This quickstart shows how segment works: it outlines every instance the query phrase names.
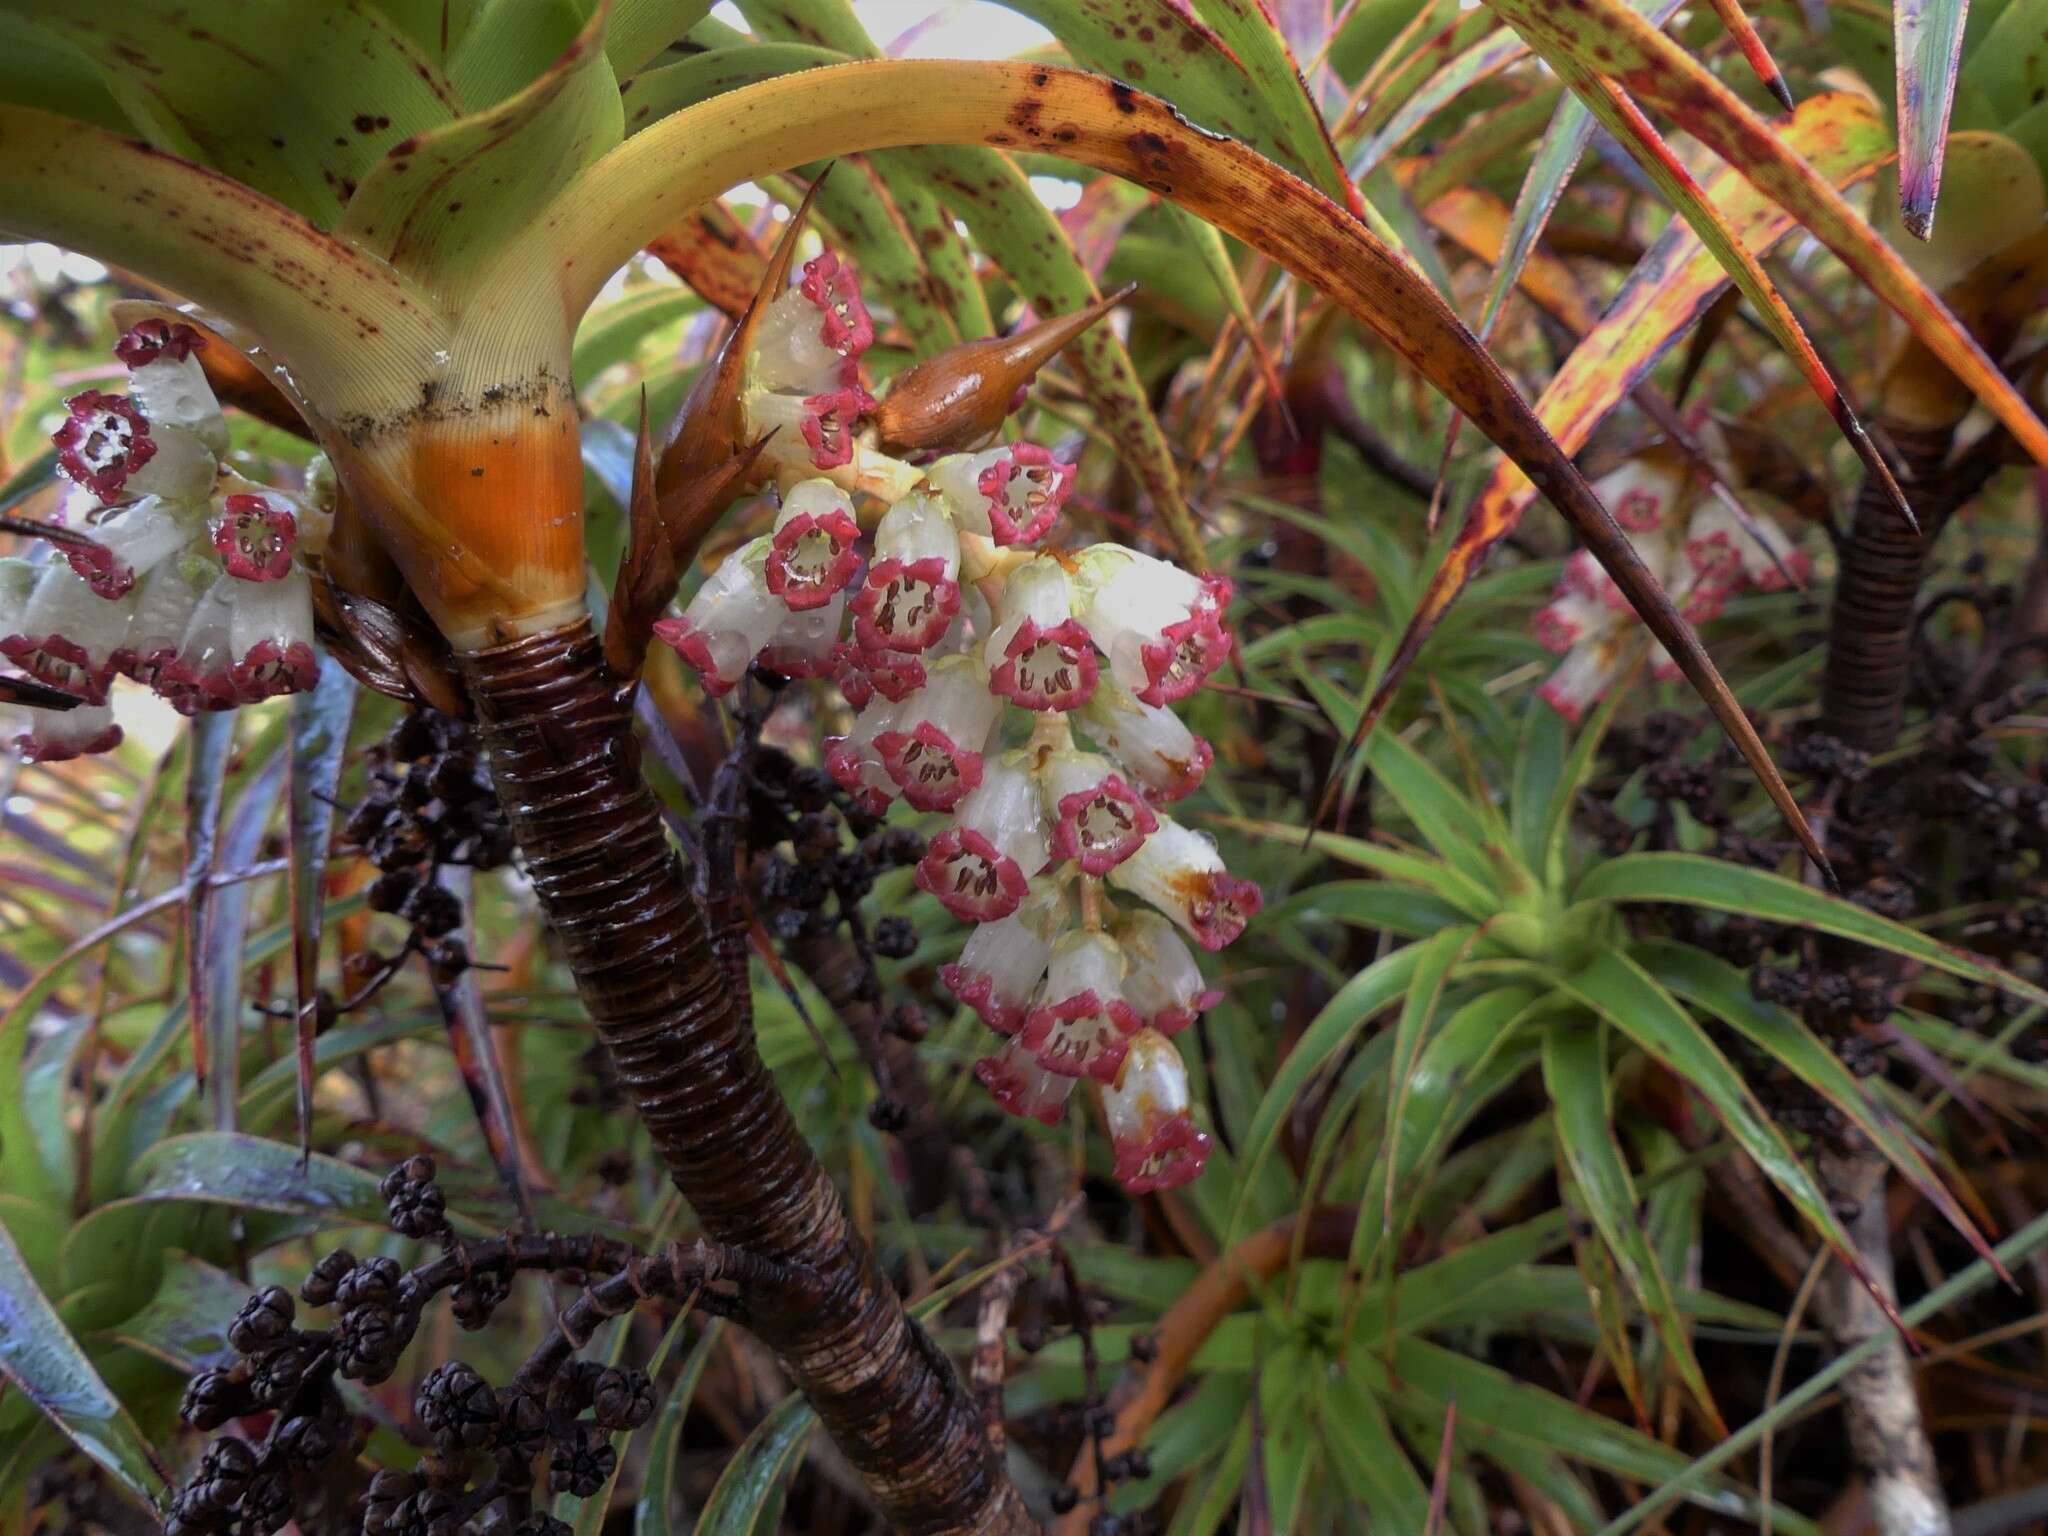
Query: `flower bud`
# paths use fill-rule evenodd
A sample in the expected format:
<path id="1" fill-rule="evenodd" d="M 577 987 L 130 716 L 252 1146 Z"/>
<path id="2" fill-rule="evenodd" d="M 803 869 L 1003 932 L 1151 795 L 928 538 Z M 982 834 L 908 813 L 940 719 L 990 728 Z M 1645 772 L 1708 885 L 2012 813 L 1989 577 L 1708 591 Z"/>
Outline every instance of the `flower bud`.
<path id="1" fill-rule="evenodd" d="M 1010 916 L 1024 899 L 1028 882 L 1047 862 L 1047 845 L 1038 789 L 1020 753 L 1010 753 L 985 763 L 982 783 L 959 803 L 953 824 L 933 838 L 917 867 L 916 884 L 937 897 L 952 915 L 963 921 L 985 923 Z"/>
<path id="2" fill-rule="evenodd" d="M 1193 734 L 1172 710 L 1143 703 L 1111 678 L 1100 683 L 1079 713 L 1079 724 L 1140 787 L 1154 805 L 1179 801 L 1199 787 L 1213 759 L 1213 749 L 1207 741 Z"/>
<path id="3" fill-rule="evenodd" d="M 997 623 L 985 647 L 993 691 L 1020 707 L 1041 711 L 1068 711 L 1082 707 L 1096 689 L 1099 665 L 1089 631 L 1074 617 L 1073 592 L 1066 572 L 1057 560 L 1040 556 L 1012 572 L 1006 584 Z"/>
<path id="4" fill-rule="evenodd" d="M 1066 934 L 1054 946 L 1041 992 L 1016 1040 L 1033 1053 L 1045 1070 L 1070 1076 L 1088 1076 L 1104 1082 L 1113 1081 L 1129 1039 L 1143 1024 L 1138 1012 L 1124 997 L 1127 959 L 1117 942 L 1104 933 L 1080 931 Z"/>
<path id="5" fill-rule="evenodd" d="M 1014 913 L 999 920 L 980 924 L 970 935 L 958 960 L 941 968 L 941 980 L 956 999 L 975 1010 L 992 1029 L 1009 1035 L 1022 1027 L 1050 959 L 1055 939 L 1066 929 L 1071 919 L 1070 902 L 1057 884 L 1047 879 L 1034 885 Z"/>
<path id="6" fill-rule="evenodd" d="M 1157 1031 L 1145 1030 L 1131 1040 L 1114 1085 L 1103 1093 L 1103 1106 L 1114 1146 L 1116 1178 L 1134 1195 L 1176 1187 L 1198 1176 L 1210 1149 L 1210 1139 L 1193 1124 L 1186 1068 L 1173 1044 Z"/>
<path id="7" fill-rule="evenodd" d="M 987 441 L 1016 406 L 1019 395 L 1044 364 L 1130 293 L 1128 287 L 1072 313 L 1044 320 L 1012 336 L 982 339 L 951 346 L 896 376 L 876 414 L 877 431 L 884 445 L 899 451 L 967 449 Z"/>
<path id="8" fill-rule="evenodd" d="M 1213 840 L 1161 815 L 1156 829 L 1133 855 L 1109 871 L 1111 885 L 1140 897 L 1170 918 L 1205 950 L 1221 949 L 1235 939 L 1263 904 L 1257 884 L 1228 875 Z"/>

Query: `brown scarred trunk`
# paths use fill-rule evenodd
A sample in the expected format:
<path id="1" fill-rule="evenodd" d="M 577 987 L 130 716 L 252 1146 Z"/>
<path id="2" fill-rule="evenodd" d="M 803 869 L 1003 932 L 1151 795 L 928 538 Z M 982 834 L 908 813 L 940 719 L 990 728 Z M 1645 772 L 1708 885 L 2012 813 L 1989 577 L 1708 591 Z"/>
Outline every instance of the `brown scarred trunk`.
<path id="1" fill-rule="evenodd" d="M 537 893 L 576 977 L 580 995 L 672 1177 L 714 1240 L 815 1275 L 798 1296 L 748 1296 L 756 1333 L 774 1350 L 894 1525 L 907 1532 L 1020 1533 L 1036 1529 L 1015 1490 L 986 1457 L 979 1415 L 952 1366 L 908 1316 L 802 1136 L 756 1050 L 745 992 L 727 986 L 637 760 L 629 713 L 586 620 L 556 631 L 469 654 L 462 659 L 497 786 Z"/>
<path id="2" fill-rule="evenodd" d="M 1866 477 L 1859 494 L 1852 529 L 1840 548 L 1823 689 L 1821 730 L 1863 751 L 1888 750 L 1900 730 L 1907 689 L 1915 605 L 1931 550 L 1951 514 L 1980 489 L 1997 465 L 1989 455 L 1974 455 L 1951 467 L 1945 463 L 1954 435 L 1954 427 L 1910 428 L 1895 424 L 1889 430 L 1899 454 L 1898 477 L 1921 526 L 1917 533 L 1902 520 L 1881 487 Z"/>
<path id="3" fill-rule="evenodd" d="M 1935 542 L 1952 514 L 1982 487 L 1997 465 L 1994 456 L 1981 452 L 1949 464 L 1955 426 L 1912 427 L 1893 422 L 1888 432 L 1899 453 L 1899 478 L 1921 526 L 1917 532 L 1902 520 L 1881 489 L 1865 477 L 1850 533 L 1840 546 L 1824 679 L 1820 730 L 1863 752 L 1882 753 L 1894 747 L 1904 721 L 1918 596 Z M 1947 1536 L 1949 1514 L 1922 1415 L 1907 1349 L 1878 1300 L 1846 1266 L 1836 1266 L 1819 1294 L 1819 1309 L 1839 1350 L 1848 1350 L 1875 1336 L 1885 1342 L 1843 1385 L 1844 1411 L 1852 1460 L 1865 1479 L 1879 1536 Z M 1892 1235 L 1886 1207 L 1887 1161 L 1867 1140 L 1852 1132 L 1841 1149 L 1818 1159 L 1821 1188 L 1843 1219 L 1866 1276 L 1887 1305 L 1896 1307 Z"/>

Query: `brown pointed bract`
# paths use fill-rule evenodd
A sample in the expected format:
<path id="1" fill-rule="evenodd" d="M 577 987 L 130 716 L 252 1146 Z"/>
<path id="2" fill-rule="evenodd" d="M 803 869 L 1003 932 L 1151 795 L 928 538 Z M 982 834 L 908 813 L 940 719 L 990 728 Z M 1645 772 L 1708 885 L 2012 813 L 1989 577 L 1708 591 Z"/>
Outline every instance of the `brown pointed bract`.
<path id="1" fill-rule="evenodd" d="M 691 480 L 707 474 L 742 450 L 741 392 L 746 364 L 761 320 L 770 304 L 787 288 L 799 238 L 825 177 L 821 174 L 792 215 L 754 295 L 715 356 L 700 373 L 655 464 L 653 484 L 657 498 L 665 499 L 681 492 Z"/>
<path id="2" fill-rule="evenodd" d="M 1012 409 L 1018 389 L 1028 386 L 1041 367 L 1135 290 L 1133 283 L 1077 311 L 1040 322 L 1014 335 L 968 342 L 945 349 L 898 375 L 873 416 L 882 448 L 895 454 L 917 451 L 955 452 L 980 446 L 992 436 Z"/>

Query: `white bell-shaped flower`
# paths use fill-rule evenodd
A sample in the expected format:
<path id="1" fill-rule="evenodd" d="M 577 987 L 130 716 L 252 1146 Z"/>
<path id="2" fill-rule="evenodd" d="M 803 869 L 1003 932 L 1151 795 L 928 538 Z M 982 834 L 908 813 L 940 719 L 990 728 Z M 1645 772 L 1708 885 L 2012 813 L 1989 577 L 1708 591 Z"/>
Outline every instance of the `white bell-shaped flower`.
<path id="1" fill-rule="evenodd" d="M 36 680 L 92 703 L 105 702 L 118 655 L 125 643 L 133 610 L 131 597 L 111 601 L 96 594 L 91 583 L 62 561 L 44 564 L 11 630 L 0 637 L 0 653 Z"/>
<path id="2" fill-rule="evenodd" d="M 1009 753 L 984 762 L 981 784 L 959 802 L 952 823 L 932 838 L 915 874 L 918 885 L 938 898 L 954 917 L 967 922 L 988 923 L 1009 916 L 1025 898 L 1029 879 L 1046 866 L 1048 848 L 1038 789 L 1023 753 Z"/>
<path id="3" fill-rule="evenodd" d="M 1115 1082 L 1103 1094 L 1103 1106 L 1112 1139 L 1115 1176 L 1130 1194 L 1142 1194 L 1183 1185 L 1198 1176 L 1210 1150 L 1210 1139 L 1193 1124 L 1187 1072 L 1176 1048 L 1161 1033 L 1147 1029 L 1131 1040 Z"/>
<path id="4" fill-rule="evenodd" d="M 799 483 L 786 494 L 774 525 L 765 571 L 768 588 L 794 611 L 817 609 L 832 601 L 849 585 L 861 561 L 856 547 L 860 532 L 849 496 L 829 480 L 818 478 Z"/>
<path id="5" fill-rule="evenodd" d="M 1050 1071 L 1016 1041 L 1007 1041 L 997 1053 L 977 1061 L 974 1069 L 977 1079 L 982 1082 L 998 1105 L 1012 1115 L 1050 1125 L 1058 1123 L 1078 1079 Z"/>
<path id="6" fill-rule="evenodd" d="M 997 621 L 984 649 L 994 691 L 1015 705 L 1036 711 L 1070 711 L 1082 707 L 1096 690 L 1099 666 L 1091 635 L 1075 616 L 1073 587 L 1064 568 L 1056 558 L 1039 556 L 1010 573 L 1005 585 Z"/>
<path id="7" fill-rule="evenodd" d="M 973 930 L 958 960 L 941 968 L 940 979 L 956 999 L 975 1010 L 990 1028 L 1008 1035 L 1022 1028 L 1045 973 L 1056 941 L 1072 920 L 1072 903 L 1056 881 L 1048 878 L 1034 882 L 1016 911 L 999 920 L 982 923 Z"/>
<path id="8" fill-rule="evenodd" d="M 1134 856 L 1159 823 L 1156 814 L 1139 793 L 1116 772 L 1114 764 L 1102 754 L 1072 750 L 1047 752 L 1037 770 L 1051 830 L 1052 847 L 1059 857 L 1076 861 L 1085 875 L 1102 876 Z"/>
<path id="9" fill-rule="evenodd" d="M 989 690 L 987 673 L 976 656 L 948 656 L 930 664 L 925 685 L 894 707 L 892 726 L 876 735 L 873 741 L 887 772 L 912 806 L 925 811 L 950 810 L 982 782 L 984 754 L 1000 710 L 1000 702 Z"/>
<path id="10" fill-rule="evenodd" d="M 853 601 L 856 639 L 865 649 L 880 651 L 919 652 L 929 649 L 944 636 L 960 607 L 960 535 L 942 499 L 919 493 L 894 504 L 881 520 L 874 534 L 874 555 L 864 586 Z"/>
<path id="11" fill-rule="evenodd" d="M 1143 1026 L 1140 1014 L 1124 997 L 1128 964 L 1121 946 L 1106 933 L 1083 930 L 1067 933 L 1054 945 L 1043 987 L 1017 1037 L 1019 1044 L 1032 1052 L 1046 1071 L 1112 1082 L 1123 1059 L 1129 1037 Z"/>
<path id="12" fill-rule="evenodd" d="M 129 371 L 134 397 L 153 426 L 177 428 L 198 438 L 217 457 L 227 453 L 228 431 L 223 413 L 196 355 L 203 342 L 196 328 L 152 317 L 131 328 L 116 342 L 115 353 Z"/>
<path id="13" fill-rule="evenodd" d="M 755 658 L 772 639 L 788 615 L 787 606 L 769 591 L 764 574 L 771 541 L 763 536 L 735 551 L 707 578 L 680 618 L 666 618 L 655 623 L 654 634 L 701 674 L 708 692 L 720 697 L 742 680 Z"/>
<path id="14" fill-rule="evenodd" d="M 16 706 L 27 728 L 13 739 L 24 760 L 31 763 L 56 763 L 112 750 L 124 739 L 121 727 L 114 722 L 111 706 L 89 704 L 66 710 Z"/>
<path id="15" fill-rule="evenodd" d="M 1178 801 L 1199 787 L 1213 759 L 1213 749 L 1207 741 L 1191 732 L 1172 710 L 1143 703 L 1113 679 L 1102 680 L 1077 716 L 1081 726 L 1156 805 Z"/>
<path id="16" fill-rule="evenodd" d="M 1190 1025 L 1198 1015 L 1222 1001 L 1222 992 L 1207 985 L 1196 959 L 1170 920 L 1156 912 L 1140 910 L 1127 913 L 1113 928 L 1130 964 L 1124 994 L 1150 1028 L 1170 1037 Z"/>
<path id="17" fill-rule="evenodd" d="M 198 436 L 172 425 L 154 425 L 131 398 L 88 389 L 66 401 L 67 418 L 53 435 L 60 473 L 108 503 L 154 494 L 179 503 L 203 498 L 211 489 L 218 469 L 214 454 Z"/>
<path id="18" fill-rule="evenodd" d="M 1190 694 L 1229 657 L 1229 639 L 1221 621 L 1232 590 L 1226 578 L 1194 575 L 1170 563 L 1117 544 L 1098 544 L 1077 557 L 1076 582 L 1082 596 L 1081 616 L 1086 628 L 1107 657 L 1116 680 L 1146 704 L 1166 705 Z"/>
<path id="19" fill-rule="evenodd" d="M 1217 950 L 1235 940 L 1262 905 L 1262 895 L 1256 883 L 1230 875 L 1212 839 L 1161 815 L 1156 829 L 1133 855 L 1109 871 L 1110 885 L 1130 892 L 1162 912 L 1206 950 Z"/>
<path id="20" fill-rule="evenodd" d="M 925 471 L 926 481 L 946 499 L 963 528 L 1005 546 L 1033 544 L 1051 530 L 1071 493 L 1077 467 L 1056 461 L 1048 450 L 1038 444 L 1016 443 L 969 454 L 949 455 L 938 460 Z"/>

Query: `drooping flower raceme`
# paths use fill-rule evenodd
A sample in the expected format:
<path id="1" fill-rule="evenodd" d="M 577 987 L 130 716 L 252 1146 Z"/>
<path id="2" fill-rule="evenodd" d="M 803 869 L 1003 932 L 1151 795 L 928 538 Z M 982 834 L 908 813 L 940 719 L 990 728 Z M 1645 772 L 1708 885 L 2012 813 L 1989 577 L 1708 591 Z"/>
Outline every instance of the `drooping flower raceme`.
<path id="1" fill-rule="evenodd" d="M 1641 458 L 1612 471 L 1594 486 L 1647 566 L 1687 622 L 1699 625 L 1720 615 L 1730 597 L 1745 590 L 1771 591 L 1806 582 L 1812 563 L 1775 522 L 1761 515 L 1742 516 L 1717 497 L 1695 489 L 1680 468 Z M 1626 662 L 1638 619 L 1635 609 L 1590 553 L 1581 549 L 1567 561 L 1552 602 L 1538 612 L 1534 621 L 1537 640 L 1563 659 L 1539 692 L 1545 701 L 1574 723 L 1610 688 Z M 1661 644 L 1650 641 L 1654 676 L 1666 680 L 1678 675 L 1675 663 Z"/>
<path id="2" fill-rule="evenodd" d="M 223 463 L 228 427 L 194 353 L 200 338 L 190 327 L 152 318 L 124 333 L 115 350 L 130 372 L 132 395 L 87 390 L 67 401 L 67 416 L 53 436 L 60 471 L 73 485 L 64 531 L 83 537 L 46 550 L 50 558 L 0 560 L 0 655 L 32 677 L 86 701 L 74 710 L 33 709 L 21 746 L 30 760 L 51 761 L 109 749 L 121 739 L 106 702 L 115 677 L 143 682 L 184 712 L 226 709 L 310 687 L 316 675 L 311 589 L 303 562 L 326 538 L 327 513 L 301 497 L 246 481 Z"/>
<path id="3" fill-rule="evenodd" d="M 776 490 L 760 517 L 771 529 L 728 555 L 678 616 L 655 631 L 721 695 L 756 667 L 793 678 L 830 675 L 855 713 L 849 730 L 826 745 L 826 769 L 863 810 L 879 815 L 895 801 L 945 817 L 916 870 L 917 883 L 973 931 L 942 981 L 1005 1041 L 976 1071 L 1004 1109 L 1051 1124 L 1083 1080 L 1101 1091 L 1119 1176 L 1134 1192 L 1169 1187 L 1198 1174 L 1209 1144 L 1194 1122 L 1186 1070 L 1170 1038 L 1217 1001 L 1190 944 L 1214 951 L 1235 939 L 1261 904 L 1257 886 L 1229 874 L 1212 840 L 1173 819 L 1164 808 L 1198 788 L 1214 754 L 1171 710 L 1228 659 L 1228 582 L 1115 543 L 1065 550 L 1055 535 L 1076 471 L 1034 443 L 1003 444 L 911 467 L 872 448 L 860 420 L 873 406 L 859 362 L 874 333 L 851 269 L 827 252 L 768 308 L 748 367 L 747 430 L 777 429 L 764 452 Z"/>

